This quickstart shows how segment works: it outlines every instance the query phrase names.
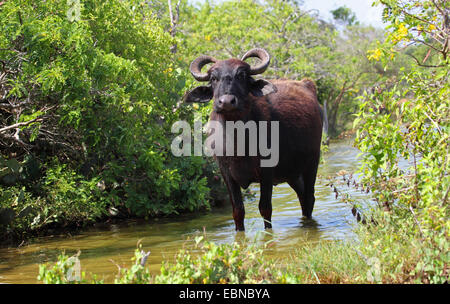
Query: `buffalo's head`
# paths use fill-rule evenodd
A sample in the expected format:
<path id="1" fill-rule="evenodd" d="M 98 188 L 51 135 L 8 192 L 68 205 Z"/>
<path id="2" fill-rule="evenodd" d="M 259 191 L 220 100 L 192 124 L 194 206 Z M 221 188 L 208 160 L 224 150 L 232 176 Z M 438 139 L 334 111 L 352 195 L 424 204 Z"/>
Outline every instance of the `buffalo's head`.
<path id="1" fill-rule="evenodd" d="M 207 85 L 197 87 L 185 94 L 184 99 L 185 102 L 207 102 L 214 98 L 214 110 L 217 112 L 223 112 L 239 110 L 243 108 L 248 100 L 249 93 L 255 96 L 261 96 L 276 92 L 276 87 L 271 83 L 263 79 L 255 80 L 251 75 L 262 74 L 267 68 L 270 61 L 270 55 L 263 49 L 257 48 L 249 51 L 240 59 L 217 60 L 210 56 L 203 55 L 195 59 L 190 66 L 190 71 L 196 80 L 208 82 Z M 243 60 L 251 57 L 256 57 L 262 61 L 255 66 L 251 66 Z M 214 63 L 205 74 L 201 72 L 202 67 L 209 63 Z"/>

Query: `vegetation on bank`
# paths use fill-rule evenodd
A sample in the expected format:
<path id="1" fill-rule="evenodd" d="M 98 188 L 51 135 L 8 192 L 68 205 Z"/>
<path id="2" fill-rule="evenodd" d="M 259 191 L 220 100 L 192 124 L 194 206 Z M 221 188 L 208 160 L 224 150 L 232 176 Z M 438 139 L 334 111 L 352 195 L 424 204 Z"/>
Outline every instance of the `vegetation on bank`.
<path id="1" fill-rule="evenodd" d="M 404 71 L 397 77 L 384 80 L 374 92 L 360 97 L 361 103 L 354 125 L 357 130 L 356 145 L 362 152 L 361 181 L 364 187 L 369 187 L 378 205 L 372 212 L 373 221 L 363 237 L 365 255 L 378 257 L 387 281 L 404 281 L 434 283 L 448 283 L 450 272 L 450 247 L 449 243 L 450 211 L 448 204 L 450 188 L 450 137 L 450 47 L 450 23 L 449 19 L 450 5 L 449 1 L 410 1 L 406 3 L 394 1 L 380 1 L 385 5 L 384 18 L 389 23 L 386 41 L 370 52 L 373 59 L 382 61 L 386 65 L 398 54 L 398 50 L 410 44 L 418 44 L 422 50 L 419 58 L 411 54 L 414 63 L 409 71 Z"/>
<path id="2" fill-rule="evenodd" d="M 317 244 L 306 242 L 294 252 L 290 258 L 276 260 L 265 257 L 264 250 L 268 250 L 267 245 L 258 245 L 253 242 L 226 244 L 216 245 L 200 236 L 195 239 L 195 244 L 179 251 L 174 262 L 164 262 L 158 274 L 151 274 L 145 264 L 148 255 L 139 244 L 135 252 L 131 265 L 127 268 L 120 268 L 113 283 L 120 284 L 250 284 L 275 283 L 279 284 L 294 283 L 340 283 L 377 282 L 379 272 L 377 264 L 373 267 L 365 262 L 363 257 L 359 257 L 351 244 L 326 241 L 321 241 Z M 82 260 L 82 256 L 69 257 L 62 253 L 54 265 L 44 264 L 40 265 L 38 280 L 47 284 L 72 284 L 87 283 L 101 284 L 105 281 L 97 275 L 80 272 L 78 277 L 74 276 L 76 266 Z"/>

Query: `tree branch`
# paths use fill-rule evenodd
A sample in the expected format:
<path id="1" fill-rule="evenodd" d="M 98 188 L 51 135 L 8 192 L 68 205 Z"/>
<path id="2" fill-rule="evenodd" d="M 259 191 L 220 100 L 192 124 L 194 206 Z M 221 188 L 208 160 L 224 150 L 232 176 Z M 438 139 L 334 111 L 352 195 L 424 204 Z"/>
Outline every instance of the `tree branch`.
<path id="1" fill-rule="evenodd" d="M 175 37 L 176 31 L 178 25 L 179 17 L 179 8 L 181 0 L 178 1 L 175 8 L 176 12 L 176 15 L 173 13 L 171 0 L 168 0 L 169 14 L 171 25 L 169 32 L 172 37 Z M 177 45 L 175 42 L 174 44 L 171 48 L 171 51 L 172 53 L 176 53 L 177 49 Z"/>
<path id="2" fill-rule="evenodd" d="M 419 66 L 426 67 L 436 68 L 440 67 L 444 67 L 447 65 L 427 65 L 420 62 L 420 60 L 413 55 L 405 52 L 405 54 L 413 58 Z"/>
<path id="3" fill-rule="evenodd" d="M 0 129 L 0 133 L 3 133 L 9 130 L 17 128 L 24 126 L 26 126 L 30 124 L 38 121 L 42 121 L 43 119 L 42 117 L 38 117 L 36 118 L 26 122 L 22 122 L 11 125 Z"/>

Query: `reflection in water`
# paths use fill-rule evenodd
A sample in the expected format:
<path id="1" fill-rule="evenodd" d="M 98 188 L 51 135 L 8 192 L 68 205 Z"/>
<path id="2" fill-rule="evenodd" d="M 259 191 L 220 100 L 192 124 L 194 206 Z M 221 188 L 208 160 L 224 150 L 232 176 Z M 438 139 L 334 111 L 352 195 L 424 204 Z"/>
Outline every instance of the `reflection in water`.
<path id="1" fill-rule="evenodd" d="M 176 253 L 182 247 L 192 245 L 194 237 L 205 233 L 208 240 L 220 243 L 242 242 L 248 240 L 269 245 L 266 254 L 273 257 L 287 256 L 304 243 L 325 239 L 347 239 L 355 237 L 350 229 L 355 222 L 348 205 L 338 200 L 330 187 L 325 185 L 329 176 L 333 176 L 340 170 L 352 171 L 357 168 L 356 158 L 359 151 L 351 147 L 349 142 L 339 142 L 330 145 L 330 151 L 324 155 L 325 162 L 321 164 L 315 190 L 316 199 L 312 220 L 301 217 L 301 209 L 295 192 L 286 184 L 281 184 L 273 188 L 273 204 L 272 229 L 265 231 L 263 227 L 263 220 L 260 216 L 258 208 L 259 193 L 256 185 L 252 188 L 256 193 L 256 200 L 246 202 L 246 232 L 235 232 L 230 206 L 217 208 L 208 213 L 200 213 L 185 215 L 175 218 L 153 219 L 147 222 L 135 220 L 115 225 L 104 225 L 86 230 L 74 236 L 52 236 L 40 238 L 31 244 L 20 248 L 0 248 L 0 283 L 36 283 L 39 263 L 54 262 L 59 254 L 64 251 L 71 256 L 81 249 L 80 259 L 83 272 L 99 274 L 107 282 L 112 282 L 117 272 L 117 265 L 128 266 L 139 239 L 147 252 L 151 250 L 151 254 L 147 261 L 151 271 L 157 273 L 163 260 L 173 261 Z M 364 199 L 367 195 L 349 188 L 349 192 L 353 199 Z"/>
<path id="2" fill-rule="evenodd" d="M 302 217 L 300 220 L 300 226 L 301 228 L 305 228 L 318 229 L 320 225 L 316 220 L 312 218 L 308 218 Z"/>

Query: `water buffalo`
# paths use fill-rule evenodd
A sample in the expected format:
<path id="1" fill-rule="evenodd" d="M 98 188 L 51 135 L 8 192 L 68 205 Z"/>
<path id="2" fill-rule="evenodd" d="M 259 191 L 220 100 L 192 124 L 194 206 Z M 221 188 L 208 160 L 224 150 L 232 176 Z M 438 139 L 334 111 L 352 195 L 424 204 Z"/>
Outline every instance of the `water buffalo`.
<path id="1" fill-rule="evenodd" d="M 210 121 L 216 121 L 223 125 L 230 121 L 234 122 L 241 121 L 245 123 L 250 121 L 271 123 L 278 122 L 278 134 L 267 133 L 265 139 L 258 133 L 258 141 L 263 140 L 272 144 L 278 144 L 278 162 L 273 166 L 262 166 L 260 160 L 267 158 L 258 151 L 258 155 L 214 155 L 229 192 L 236 230 L 244 230 L 245 211 L 240 187 L 246 189 L 252 182 L 260 183 L 260 195 L 259 208 L 266 229 L 271 227 L 272 205 L 271 201 L 273 185 L 286 182 L 296 191 L 300 202 L 303 216 L 311 218 L 315 200 L 314 188 L 319 161 L 323 121 L 321 109 L 317 99 L 316 87 L 313 81 L 306 79 L 300 81 L 292 80 L 273 80 L 255 79 L 251 76 L 263 73 L 269 65 L 270 56 L 264 49 L 256 48 L 247 52 L 241 59 L 218 60 L 210 56 L 203 55 L 195 59 L 190 66 L 191 75 L 198 81 L 208 82 L 207 85 L 197 87 L 185 94 L 184 102 L 208 102 L 214 100 Z M 260 62 L 252 66 L 244 61 L 250 57 L 259 58 Z M 209 63 L 213 63 L 206 73 L 201 72 L 202 67 Z M 246 154 L 249 150 L 249 136 L 246 136 Z M 274 141 L 274 136 L 278 136 L 278 142 Z"/>

